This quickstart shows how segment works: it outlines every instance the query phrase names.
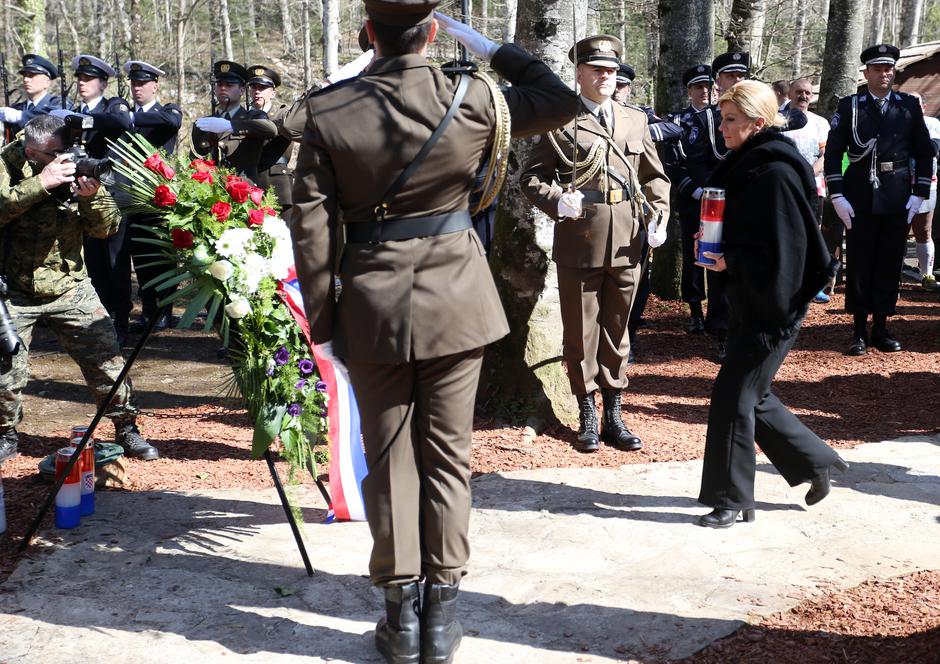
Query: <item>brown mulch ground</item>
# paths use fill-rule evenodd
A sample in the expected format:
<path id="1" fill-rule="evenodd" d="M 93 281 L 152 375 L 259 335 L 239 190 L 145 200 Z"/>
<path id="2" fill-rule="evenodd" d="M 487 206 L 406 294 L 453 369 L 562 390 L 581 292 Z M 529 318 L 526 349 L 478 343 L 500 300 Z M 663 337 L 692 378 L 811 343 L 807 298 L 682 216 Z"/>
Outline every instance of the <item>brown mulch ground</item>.
<path id="1" fill-rule="evenodd" d="M 891 328 L 906 350 L 889 355 L 874 351 L 859 359 L 842 355 L 851 335 L 851 319 L 842 311 L 843 297 L 837 294 L 830 305 L 813 305 L 797 344 L 776 378 L 775 391 L 817 433 L 838 448 L 908 435 L 940 433 L 940 418 L 933 403 L 940 391 L 940 297 L 906 287 Z M 631 383 L 623 404 L 630 426 L 646 443 L 642 452 L 626 453 L 605 447 L 590 456 L 572 450 L 573 431 L 560 425 L 538 435 L 527 428 L 477 420 L 471 465 L 475 473 L 549 467 L 597 467 L 702 458 L 709 393 L 717 369 L 712 338 L 684 333 L 685 315 L 681 305 L 651 299 L 636 348 L 639 361 L 629 369 Z M 939 573 L 926 572 L 893 581 L 867 583 L 855 589 L 831 592 L 714 644 L 689 662 L 766 662 L 791 661 L 781 655 L 797 643 L 800 662 L 940 662 Z M 266 464 L 249 459 L 251 426 L 243 410 L 222 401 L 193 406 L 155 410 L 141 417 L 141 429 L 161 450 L 161 459 L 151 462 L 129 461 L 127 491 L 271 486 Z M 67 430 L 29 434 L 42 428 L 40 423 L 30 424 L 27 414 L 18 457 L 2 465 L 9 531 L 0 540 L 0 582 L 12 571 L 22 537 L 49 489 L 36 475 L 36 463 L 65 443 Z M 114 434 L 106 420 L 96 434 L 106 441 Z M 192 352 L 181 343 L 180 354 Z M 51 526 L 51 514 L 43 527 Z"/>

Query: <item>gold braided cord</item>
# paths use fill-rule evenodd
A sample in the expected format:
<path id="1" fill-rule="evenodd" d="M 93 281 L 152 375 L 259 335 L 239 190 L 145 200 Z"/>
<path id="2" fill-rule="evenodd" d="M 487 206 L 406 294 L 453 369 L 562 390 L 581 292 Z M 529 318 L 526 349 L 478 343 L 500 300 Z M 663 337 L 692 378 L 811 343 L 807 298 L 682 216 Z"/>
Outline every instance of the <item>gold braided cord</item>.
<path id="1" fill-rule="evenodd" d="M 601 139 L 597 139 L 591 147 L 585 159 L 577 163 L 578 177 L 574 183 L 574 187 L 578 188 L 593 179 L 600 170 L 606 167 L 606 153 L 605 144 Z M 547 136 L 549 141 L 562 163 L 571 170 L 573 166 L 573 162 L 560 147 L 553 133 L 549 132 Z"/>
<path id="2" fill-rule="evenodd" d="M 504 96 L 493 79 L 484 73 L 478 71 L 473 74 L 474 78 L 481 81 L 487 86 L 494 106 L 495 116 L 495 132 L 486 172 L 484 178 L 481 197 L 478 205 L 470 214 L 475 215 L 492 204 L 504 184 L 507 175 L 510 149 L 511 129 L 511 118 L 509 108 Z"/>

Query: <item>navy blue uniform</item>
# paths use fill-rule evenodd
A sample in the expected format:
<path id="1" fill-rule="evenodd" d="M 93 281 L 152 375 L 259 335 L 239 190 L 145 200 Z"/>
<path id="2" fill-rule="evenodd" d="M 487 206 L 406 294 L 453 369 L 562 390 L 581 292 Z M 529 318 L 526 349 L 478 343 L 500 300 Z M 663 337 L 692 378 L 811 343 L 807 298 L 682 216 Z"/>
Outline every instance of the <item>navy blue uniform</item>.
<path id="1" fill-rule="evenodd" d="M 846 309 L 853 314 L 894 315 L 898 294 L 899 280 L 908 231 L 906 204 L 911 194 L 927 198 L 929 194 L 935 148 L 930 140 L 918 99 L 903 93 L 891 92 L 884 113 L 870 94 L 857 94 L 842 98 L 832 119 L 824 160 L 824 170 L 830 195 L 844 195 L 854 209 L 855 216 L 846 235 L 848 262 L 846 274 Z M 851 162 L 842 175 L 842 159 L 846 151 Z"/>
<path id="2" fill-rule="evenodd" d="M 163 148 L 168 154 L 172 154 L 175 150 L 179 131 L 182 123 L 182 113 L 180 108 L 174 104 L 161 105 L 158 101 L 148 111 L 134 111 L 131 115 L 131 130 L 144 138 L 157 147 Z"/>
<path id="3" fill-rule="evenodd" d="M 61 97 L 47 93 L 38 103 L 32 104 L 32 107 L 26 108 L 32 103 L 27 99 L 12 105 L 13 108 L 22 112 L 22 116 L 17 123 L 7 123 L 14 135 L 20 132 L 27 123 L 34 118 L 49 113 L 54 110 L 62 108 Z M 72 109 L 71 103 L 67 100 L 66 105 L 66 109 Z"/>

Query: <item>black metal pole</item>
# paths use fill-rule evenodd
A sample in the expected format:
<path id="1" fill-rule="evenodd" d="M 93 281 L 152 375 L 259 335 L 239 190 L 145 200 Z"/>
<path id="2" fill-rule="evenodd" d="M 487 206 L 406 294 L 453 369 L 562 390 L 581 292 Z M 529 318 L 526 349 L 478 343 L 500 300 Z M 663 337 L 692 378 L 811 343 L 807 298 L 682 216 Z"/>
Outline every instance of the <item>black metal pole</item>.
<path id="1" fill-rule="evenodd" d="M 312 576 L 314 572 L 305 547 L 300 531 L 288 502 L 287 497 L 274 464 L 273 456 L 268 448 L 264 453 L 264 457 L 266 461 L 280 499 L 281 503 L 290 526 L 296 543 L 304 563 L 308 576 Z"/>
<path id="2" fill-rule="evenodd" d="M 152 332 L 158 320 L 162 319 L 170 305 L 163 305 L 157 313 L 148 320 L 147 326 L 141 337 L 118 376 L 107 397 L 99 405 L 95 415 L 78 445 L 63 473 L 57 477 L 38 514 L 32 523 L 19 547 L 19 552 L 25 550 L 52 504 L 57 493 L 80 457 L 82 452 L 91 438 L 104 413 L 110 406 L 118 390 L 125 380 L 131 368 Z"/>

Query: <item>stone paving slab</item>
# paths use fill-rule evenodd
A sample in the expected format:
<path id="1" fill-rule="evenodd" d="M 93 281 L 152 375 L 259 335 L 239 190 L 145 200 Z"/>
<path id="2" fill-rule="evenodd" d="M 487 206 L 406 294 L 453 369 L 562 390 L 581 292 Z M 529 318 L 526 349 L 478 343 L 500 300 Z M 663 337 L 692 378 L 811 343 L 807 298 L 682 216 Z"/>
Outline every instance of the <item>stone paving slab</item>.
<path id="1" fill-rule="evenodd" d="M 866 579 L 940 567 L 940 435 L 864 445 L 843 454 L 853 468 L 835 477 L 833 494 L 813 509 L 803 506 L 804 487 L 790 488 L 765 461 L 758 472 L 759 511 L 756 522 L 718 531 L 692 526 L 693 517 L 707 510 L 696 504 L 701 462 L 633 465 L 616 469 L 536 470 L 482 476 L 474 480 L 474 509 L 471 520 L 472 567 L 461 588 L 461 618 L 467 632 L 457 663 L 658 661 L 687 656 L 753 618 L 788 608 L 822 586 L 851 587 Z M 297 496 L 304 509 L 306 539 L 317 573 L 307 578 L 273 489 L 99 494 L 97 512 L 74 531 L 48 531 L 42 544 L 0 588 L 0 663 L 98 661 L 152 663 L 381 661 L 372 648 L 373 627 L 382 610 L 380 595 L 364 576 L 371 542 L 366 524 L 322 524 L 324 507 L 316 492 L 299 489 Z"/>

